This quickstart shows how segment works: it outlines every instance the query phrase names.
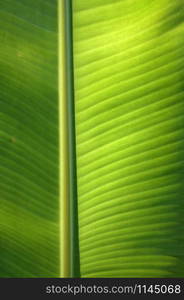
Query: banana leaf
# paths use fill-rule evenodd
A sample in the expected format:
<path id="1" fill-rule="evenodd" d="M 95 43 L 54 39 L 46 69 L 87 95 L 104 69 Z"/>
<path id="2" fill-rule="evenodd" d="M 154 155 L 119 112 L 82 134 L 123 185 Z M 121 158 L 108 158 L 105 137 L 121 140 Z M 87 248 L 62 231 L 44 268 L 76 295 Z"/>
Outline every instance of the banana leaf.
<path id="1" fill-rule="evenodd" d="M 73 1 L 74 27 L 74 63 L 76 122 L 77 162 L 80 263 L 82 277 L 184 277 L 184 192 L 183 188 L 184 170 L 184 59 L 184 1 L 158 0 L 94 0 L 88 1 Z"/>
<path id="2" fill-rule="evenodd" d="M 184 208 L 183 169 L 184 145 L 184 57 L 184 0 L 156 0 L 65 0 L 4 0 L 1 5 L 0 16 L 1 27 L 0 32 L 1 46 L 0 65 L 1 87 L 1 121 L 0 130 L 1 140 L 0 155 L 1 189 L 0 244 L 0 277 L 184 277 Z"/>
<path id="3" fill-rule="evenodd" d="M 56 277 L 60 275 L 59 260 L 59 229 L 58 224 L 59 218 L 58 183 L 58 151 L 59 147 L 58 138 L 58 103 L 57 70 L 58 66 L 57 45 L 57 1 L 41 0 L 32 1 L 26 0 L 6 0 L 1 3 L 0 19 L 1 53 L 0 57 L 1 95 L 2 102 L 1 107 L 1 165 L 0 169 L 1 175 L 1 181 L 0 186 L 1 194 L 0 198 L 1 208 L 0 258 L 1 262 L 0 277 Z"/>

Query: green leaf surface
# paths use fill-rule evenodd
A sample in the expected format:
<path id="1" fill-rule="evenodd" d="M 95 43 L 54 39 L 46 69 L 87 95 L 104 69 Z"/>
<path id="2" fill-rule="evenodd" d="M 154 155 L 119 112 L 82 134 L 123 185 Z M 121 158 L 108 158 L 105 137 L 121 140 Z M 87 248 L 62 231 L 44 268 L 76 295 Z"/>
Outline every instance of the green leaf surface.
<path id="1" fill-rule="evenodd" d="M 184 138 L 184 57 L 184 0 L 73 0 L 73 12 L 68 5 L 68 22 L 73 13 L 73 46 L 64 24 L 64 0 L 3 0 L 0 12 L 0 77 L 1 82 L 0 161 L 1 180 L 0 185 L 0 277 L 47 277 L 72 276 L 79 271 L 78 258 L 78 231 L 81 277 L 184 277 L 184 190 L 183 186 Z M 75 116 L 73 115 L 73 91 L 72 83 L 74 71 Z M 77 187 L 75 175 L 75 136 L 77 157 Z M 77 206 L 74 199 L 78 190 L 78 216 L 79 226 L 77 226 Z M 69 110 L 70 119 L 62 112 Z M 74 70 L 72 66 L 72 46 L 74 58 Z M 69 107 L 64 107 L 67 103 L 70 97 Z M 69 72 L 64 69 L 71 65 Z M 75 117 L 75 128 L 73 122 Z"/>
<path id="2" fill-rule="evenodd" d="M 89 1 L 79 0 L 74 2 L 74 47 L 76 114 L 77 160 L 79 216 L 79 233 L 81 268 L 81 277 L 184 277 L 184 241 L 183 237 L 184 219 L 183 169 L 184 155 L 184 56 L 184 1 L 151 0 L 95 0 Z"/>
<path id="3" fill-rule="evenodd" d="M 34 1 L 24 0 L 6 0 L 1 3 L 0 18 L 0 60 L 1 94 L 1 121 L 0 128 L 1 142 L 0 149 L 1 165 L 0 169 L 1 175 L 0 189 L 1 193 L 0 199 L 1 203 L 0 236 L 0 254 L 1 260 L 0 277 L 54 277 L 59 276 L 59 225 L 58 174 L 58 102 L 57 79 L 58 66 L 57 57 L 57 0 L 38 0 Z"/>

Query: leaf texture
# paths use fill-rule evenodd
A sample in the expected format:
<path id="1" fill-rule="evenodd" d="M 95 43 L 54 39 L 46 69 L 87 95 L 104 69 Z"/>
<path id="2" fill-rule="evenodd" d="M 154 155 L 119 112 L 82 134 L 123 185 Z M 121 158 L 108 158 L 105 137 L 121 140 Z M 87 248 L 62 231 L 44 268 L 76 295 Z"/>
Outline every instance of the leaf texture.
<path id="1" fill-rule="evenodd" d="M 73 0 L 74 38 L 75 93 L 78 193 L 80 257 L 82 277 L 184 277 L 184 242 L 183 233 L 184 225 L 183 161 L 184 155 L 184 42 L 184 1 L 156 0 L 90 0 Z"/>
<path id="2" fill-rule="evenodd" d="M 1 178 L 0 187 L 1 191 L 0 252 L 1 260 L 0 277 L 59 277 L 59 211 L 58 188 L 58 120 L 57 61 L 57 1 L 45 0 L 30 1 L 26 0 L 4 0 L 1 5 L 0 18 L 1 29 L 0 34 L 1 53 L 0 58 L 1 93 L 1 147 L 0 151 L 1 159 Z"/>
<path id="3" fill-rule="evenodd" d="M 184 45 L 183 34 L 184 1 L 156 0 L 75 0 L 73 4 L 73 11 L 75 103 L 79 228 L 80 266 L 82 277 L 182 277 L 184 273 L 184 241 L 183 237 L 184 221 L 183 172 L 184 109 L 183 100 L 184 61 L 183 56 Z M 60 277 L 60 254 L 61 232 L 59 232 L 59 202 L 58 179 L 59 169 L 58 116 L 58 70 L 57 1 L 45 0 L 30 1 L 26 0 L 6 0 L 2 2 L 0 14 L 1 30 L 1 53 L 0 64 L 1 86 L 1 123 L 0 127 L 1 143 L 0 153 L 1 157 L 0 171 L 2 176 L 0 184 L 1 193 L 0 246 L 1 262 L 0 277 Z"/>

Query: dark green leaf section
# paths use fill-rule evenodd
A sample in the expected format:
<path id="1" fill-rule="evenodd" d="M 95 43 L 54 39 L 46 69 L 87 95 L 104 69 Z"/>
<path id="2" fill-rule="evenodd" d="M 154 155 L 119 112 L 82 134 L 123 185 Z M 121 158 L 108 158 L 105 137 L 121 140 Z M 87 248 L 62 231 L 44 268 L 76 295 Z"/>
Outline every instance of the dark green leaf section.
<path id="1" fill-rule="evenodd" d="M 77 152 L 78 195 L 79 211 L 79 230 L 81 273 L 82 277 L 180 277 L 184 276 L 184 169 L 184 44 L 184 0 L 154 0 L 90 0 L 78 0 L 74 2 L 74 43 Z"/>
<path id="2" fill-rule="evenodd" d="M 0 188 L 1 192 L 0 201 L 1 218 L 0 223 L 0 257 L 1 262 L 0 277 L 54 277 L 59 276 L 59 220 L 58 175 L 58 103 L 57 80 L 58 67 L 57 56 L 57 0 L 36 0 L 32 1 L 26 0 L 4 0 L 1 5 L 0 18 L 0 46 L 1 111 L 0 136 L 1 134 L 0 154 L 1 165 L 0 170 L 1 176 Z"/>

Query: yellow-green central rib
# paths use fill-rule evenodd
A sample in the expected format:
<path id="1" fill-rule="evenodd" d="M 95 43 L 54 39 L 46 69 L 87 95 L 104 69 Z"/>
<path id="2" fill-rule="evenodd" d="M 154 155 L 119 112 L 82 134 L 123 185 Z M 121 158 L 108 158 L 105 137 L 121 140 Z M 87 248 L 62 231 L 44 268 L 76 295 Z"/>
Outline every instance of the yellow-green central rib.
<path id="1" fill-rule="evenodd" d="M 69 222 L 70 224 L 69 205 L 69 177 L 68 138 L 67 134 L 68 132 L 68 124 L 67 101 L 66 78 L 66 49 L 65 44 L 66 40 L 65 19 L 65 1 L 59 0 L 58 1 L 58 44 L 59 52 L 58 56 L 59 62 L 59 71 L 58 75 L 59 77 L 58 81 L 59 85 L 58 89 L 59 97 L 59 130 L 60 150 L 59 154 L 60 158 L 59 173 L 59 182 L 60 190 L 59 188 L 60 196 L 59 194 L 60 212 L 60 235 L 61 239 L 60 244 L 61 249 L 60 254 L 60 264 L 61 268 L 60 273 L 61 277 L 70 277 L 70 238 L 69 240 L 70 229 Z"/>
<path id="2" fill-rule="evenodd" d="M 60 154 L 60 220 L 61 250 L 61 277 L 79 277 L 80 275 L 79 255 L 78 238 L 78 222 L 77 199 L 77 180 L 76 176 L 75 129 L 74 97 L 73 59 L 73 49 L 72 26 L 72 0 L 58 0 L 58 18 L 59 30 L 58 29 L 59 56 L 59 110 Z"/>

